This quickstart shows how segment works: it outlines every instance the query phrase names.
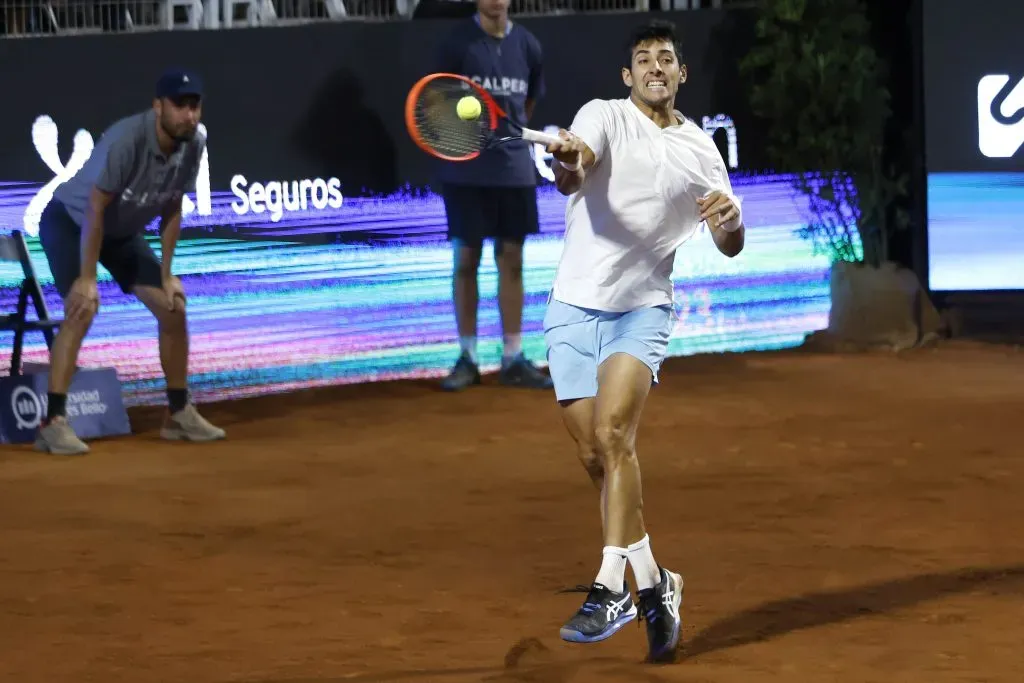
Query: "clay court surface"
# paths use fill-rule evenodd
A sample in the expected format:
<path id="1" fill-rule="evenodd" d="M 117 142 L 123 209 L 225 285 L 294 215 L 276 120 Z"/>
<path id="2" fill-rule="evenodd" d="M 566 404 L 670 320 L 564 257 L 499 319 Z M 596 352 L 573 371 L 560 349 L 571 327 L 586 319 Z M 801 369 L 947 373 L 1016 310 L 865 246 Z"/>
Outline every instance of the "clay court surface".
<path id="1" fill-rule="evenodd" d="M 0 450 L 0 681 L 328 683 L 347 681 L 755 682 L 871 683 L 1024 680 L 1021 638 L 1024 610 L 1024 353 L 1012 348 L 955 343 L 898 356 L 789 353 L 673 359 L 650 402 L 639 440 L 649 527 L 656 558 L 686 576 L 684 651 L 675 666 L 645 666 L 643 630 L 632 625 L 606 643 L 576 647 L 558 641 L 557 630 L 584 596 L 557 591 L 591 581 L 601 557 L 597 497 L 574 458 L 551 396 L 487 386 L 459 395 L 444 395 L 419 382 L 348 387 L 206 407 L 207 413 L 229 429 L 229 441 L 204 447 L 158 442 L 154 410 L 133 411 L 136 437 L 95 443 L 92 456 L 64 460 L 9 446 Z"/>

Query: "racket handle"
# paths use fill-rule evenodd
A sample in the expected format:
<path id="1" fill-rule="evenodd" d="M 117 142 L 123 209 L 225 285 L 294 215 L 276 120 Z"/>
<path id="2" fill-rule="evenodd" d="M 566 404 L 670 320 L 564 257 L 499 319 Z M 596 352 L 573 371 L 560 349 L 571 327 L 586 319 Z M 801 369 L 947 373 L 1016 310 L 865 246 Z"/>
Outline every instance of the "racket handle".
<path id="1" fill-rule="evenodd" d="M 522 139 L 532 143 L 542 144 L 546 146 L 552 143 L 560 141 L 560 139 L 557 135 L 553 135 L 530 129 L 524 128 L 522 131 Z"/>

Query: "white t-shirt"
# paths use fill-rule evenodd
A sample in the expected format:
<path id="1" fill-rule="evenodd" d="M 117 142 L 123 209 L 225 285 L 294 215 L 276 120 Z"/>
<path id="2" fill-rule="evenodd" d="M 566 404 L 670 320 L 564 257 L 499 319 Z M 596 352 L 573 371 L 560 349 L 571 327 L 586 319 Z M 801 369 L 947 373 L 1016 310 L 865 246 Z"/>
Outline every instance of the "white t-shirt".
<path id="1" fill-rule="evenodd" d="M 698 126 L 677 113 L 682 124 L 662 129 L 642 113 L 630 99 L 592 100 L 580 109 L 570 129 L 588 145 L 596 157 L 596 164 L 588 170 L 582 188 L 569 197 L 565 214 L 566 226 L 563 250 L 553 285 L 554 299 L 576 306 L 610 312 L 621 312 L 673 303 L 671 275 L 677 248 L 690 238 L 701 224 L 698 201 L 714 189 L 734 197 L 726 166 L 712 139 Z"/>

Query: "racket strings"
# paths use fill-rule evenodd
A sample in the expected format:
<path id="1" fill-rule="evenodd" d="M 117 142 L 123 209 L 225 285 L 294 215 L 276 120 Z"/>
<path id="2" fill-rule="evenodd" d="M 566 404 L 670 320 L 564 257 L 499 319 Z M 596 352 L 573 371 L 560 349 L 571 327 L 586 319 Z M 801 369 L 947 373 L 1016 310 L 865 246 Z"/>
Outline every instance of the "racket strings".
<path id="1" fill-rule="evenodd" d="M 414 108 L 414 124 L 422 142 L 443 156 L 462 157 L 482 150 L 490 137 L 489 114 L 485 109 L 476 120 L 462 120 L 457 113 L 457 104 L 462 97 L 475 94 L 470 86 L 458 79 L 438 78 L 428 83 L 417 96 Z"/>

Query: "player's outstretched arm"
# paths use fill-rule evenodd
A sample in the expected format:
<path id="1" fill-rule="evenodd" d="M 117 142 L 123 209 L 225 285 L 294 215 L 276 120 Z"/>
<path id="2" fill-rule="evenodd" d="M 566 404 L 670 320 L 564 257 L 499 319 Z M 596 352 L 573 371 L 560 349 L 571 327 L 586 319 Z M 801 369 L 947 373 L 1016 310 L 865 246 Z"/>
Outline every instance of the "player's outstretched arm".
<path id="1" fill-rule="evenodd" d="M 554 170 L 557 190 L 564 195 L 568 196 L 580 190 L 584 184 L 586 175 L 601 159 L 608 145 L 607 131 L 611 128 L 610 105 L 607 101 L 595 99 L 585 104 L 577 113 L 569 130 L 559 130 L 560 143 L 550 146 L 547 150 L 555 156 Z"/>
<path id="2" fill-rule="evenodd" d="M 560 142 L 549 145 L 547 151 L 553 155 L 555 161 L 553 167 L 556 187 L 560 193 L 567 196 L 573 194 L 581 188 L 585 179 L 587 170 L 593 166 L 596 160 L 596 156 L 589 146 L 578 137 L 563 129 L 559 131 Z"/>

